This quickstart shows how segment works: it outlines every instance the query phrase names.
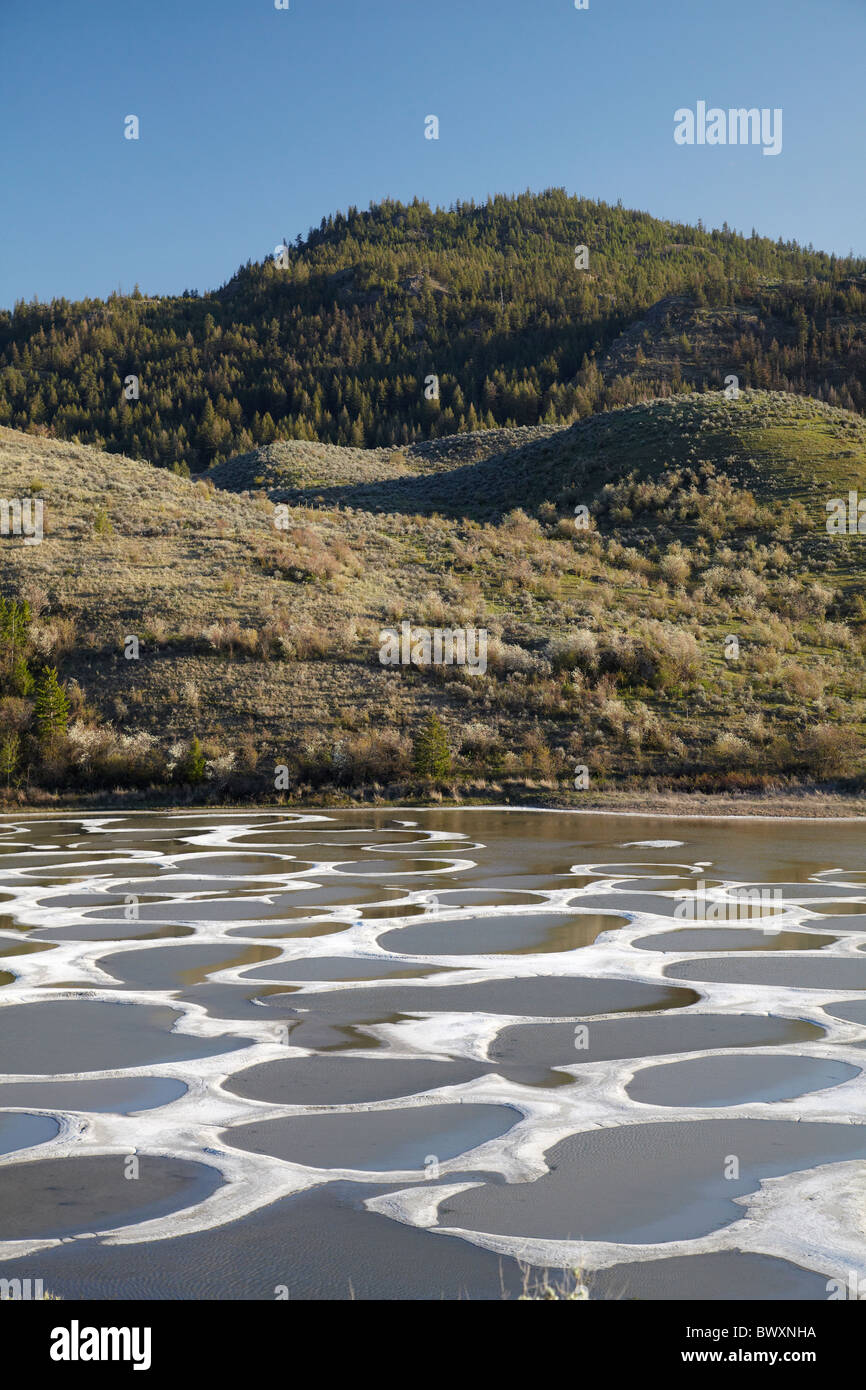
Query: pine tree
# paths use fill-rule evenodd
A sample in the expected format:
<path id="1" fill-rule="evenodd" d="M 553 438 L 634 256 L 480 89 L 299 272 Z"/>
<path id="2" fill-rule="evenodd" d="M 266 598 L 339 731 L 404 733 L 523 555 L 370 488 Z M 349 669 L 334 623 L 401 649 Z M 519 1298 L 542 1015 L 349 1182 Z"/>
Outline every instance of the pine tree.
<path id="1" fill-rule="evenodd" d="M 7 600 L 0 596 L 0 676 L 9 677 L 15 670 L 18 663 L 23 660 L 29 639 L 29 628 L 31 620 L 31 612 L 27 601 Z"/>
<path id="2" fill-rule="evenodd" d="M 447 776 L 451 770 L 451 755 L 445 729 L 435 712 L 432 712 L 415 739 L 413 747 L 413 768 L 419 776 L 432 779 L 439 779 Z"/>
<path id="3" fill-rule="evenodd" d="M 32 694 L 35 683 L 26 660 L 23 656 L 19 656 L 14 663 L 8 679 L 9 691 L 15 696 L 26 698 Z"/>
<path id="4" fill-rule="evenodd" d="M 4 779 L 8 789 L 15 774 L 18 764 L 20 752 L 20 736 L 15 732 L 10 732 L 0 743 L 0 779 Z"/>
<path id="5" fill-rule="evenodd" d="M 205 460 L 209 460 L 215 453 L 219 443 L 219 432 L 216 414 L 211 399 L 207 397 L 196 435 L 196 443 Z"/>
<path id="6" fill-rule="evenodd" d="M 41 743 L 49 743 L 54 737 L 66 734 L 69 712 L 69 702 L 63 687 L 58 683 L 56 668 L 44 667 L 36 683 L 34 706 L 34 716 L 38 737 Z"/>

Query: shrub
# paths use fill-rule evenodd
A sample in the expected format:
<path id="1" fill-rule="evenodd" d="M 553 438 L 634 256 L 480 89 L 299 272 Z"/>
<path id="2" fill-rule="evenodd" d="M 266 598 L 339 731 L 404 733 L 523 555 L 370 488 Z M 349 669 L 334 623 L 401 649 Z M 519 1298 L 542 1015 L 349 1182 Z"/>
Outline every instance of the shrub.
<path id="1" fill-rule="evenodd" d="M 673 587 L 682 587 L 687 581 L 690 575 L 691 569 L 689 561 L 680 548 L 671 547 L 659 563 L 659 573 L 661 578 Z"/>
<path id="2" fill-rule="evenodd" d="M 861 740 L 853 730 L 827 724 L 819 724 L 803 735 L 799 750 L 809 771 L 819 777 L 850 776 L 855 774 L 863 752 Z"/>
<path id="3" fill-rule="evenodd" d="M 206 760 L 202 746 L 198 738 L 194 736 L 185 752 L 179 760 L 175 769 L 175 777 L 179 782 L 194 785 L 202 782 L 206 775 Z"/>
<path id="4" fill-rule="evenodd" d="M 579 629 L 563 638 L 553 639 L 547 644 L 546 651 L 555 671 L 572 671 L 577 669 L 586 674 L 592 674 L 596 669 L 598 661 L 598 642 L 594 633 L 586 629 Z"/>

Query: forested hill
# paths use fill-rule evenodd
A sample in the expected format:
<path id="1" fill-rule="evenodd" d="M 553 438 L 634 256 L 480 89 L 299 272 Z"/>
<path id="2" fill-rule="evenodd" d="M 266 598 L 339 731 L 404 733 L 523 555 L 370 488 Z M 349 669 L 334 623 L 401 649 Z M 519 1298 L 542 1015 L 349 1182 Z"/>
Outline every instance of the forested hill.
<path id="1" fill-rule="evenodd" d="M 275 258 L 247 264 L 217 293 L 160 298 L 112 295 L 108 300 L 19 304 L 0 315 L 0 424 L 92 444 L 186 472 L 284 437 L 365 446 L 386 446 L 495 426 L 568 423 L 600 409 L 689 389 L 720 388 L 732 372 L 741 385 L 798 392 L 866 414 L 866 261 L 837 259 L 796 244 L 672 224 L 632 210 L 549 191 L 434 211 L 425 203 L 386 203 L 330 218 Z M 124 381 L 137 377 L 140 398 L 126 400 Z M 439 399 L 426 399 L 425 380 L 438 376 Z M 578 246 L 588 248 L 588 267 L 575 266 Z"/>

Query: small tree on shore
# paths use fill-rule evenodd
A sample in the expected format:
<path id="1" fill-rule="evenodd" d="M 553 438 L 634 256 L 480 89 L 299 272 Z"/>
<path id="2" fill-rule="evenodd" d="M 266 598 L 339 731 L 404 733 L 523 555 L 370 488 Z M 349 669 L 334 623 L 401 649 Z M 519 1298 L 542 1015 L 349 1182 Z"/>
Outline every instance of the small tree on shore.
<path id="1" fill-rule="evenodd" d="M 203 749 L 198 737 L 194 735 L 188 749 L 178 764 L 176 774 L 178 780 L 183 783 L 194 785 L 204 781 L 206 773 L 206 762 Z"/>
<path id="2" fill-rule="evenodd" d="M 0 740 L 0 780 L 4 781 L 8 790 L 17 770 L 20 753 L 21 741 L 18 733 L 13 731 Z"/>
<path id="3" fill-rule="evenodd" d="M 451 770 L 451 754 L 445 729 L 434 711 L 425 722 L 415 739 L 413 749 L 413 769 L 419 776 L 432 779 L 439 779 L 447 776 Z"/>

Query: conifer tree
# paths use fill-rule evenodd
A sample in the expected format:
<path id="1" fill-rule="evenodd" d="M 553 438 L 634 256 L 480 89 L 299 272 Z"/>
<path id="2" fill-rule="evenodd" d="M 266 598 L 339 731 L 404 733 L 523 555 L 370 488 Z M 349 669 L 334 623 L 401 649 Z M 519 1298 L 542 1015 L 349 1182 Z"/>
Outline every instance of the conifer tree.
<path id="1" fill-rule="evenodd" d="M 31 612 L 28 602 L 13 599 L 7 600 L 0 596 L 0 676 L 8 678 L 14 671 L 18 663 L 24 659 L 29 640 L 29 630 L 31 619 Z"/>
<path id="2" fill-rule="evenodd" d="M 4 780 L 8 790 L 17 769 L 20 753 L 20 737 L 16 732 L 12 732 L 0 741 L 0 779 Z"/>
<path id="3" fill-rule="evenodd" d="M 419 776 L 432 779 L 439 779 L 447 776 L 451 770 L 451 754 L 445 729 L 435 712 L 432 712 L 416 737 L 413 747 L 413 768 Z"/>
<path id="4" fill-rule="evenodd" d="M 36 725 L 37 735 L 41 743 L 47 743 L 57 736 L 64 735 L 67 729 L 69 712 L 69 702 L 64 689 L 58 682 L 56 668 L 44 667 L 36 682 L 34 705 L 34 717 Z"/>

